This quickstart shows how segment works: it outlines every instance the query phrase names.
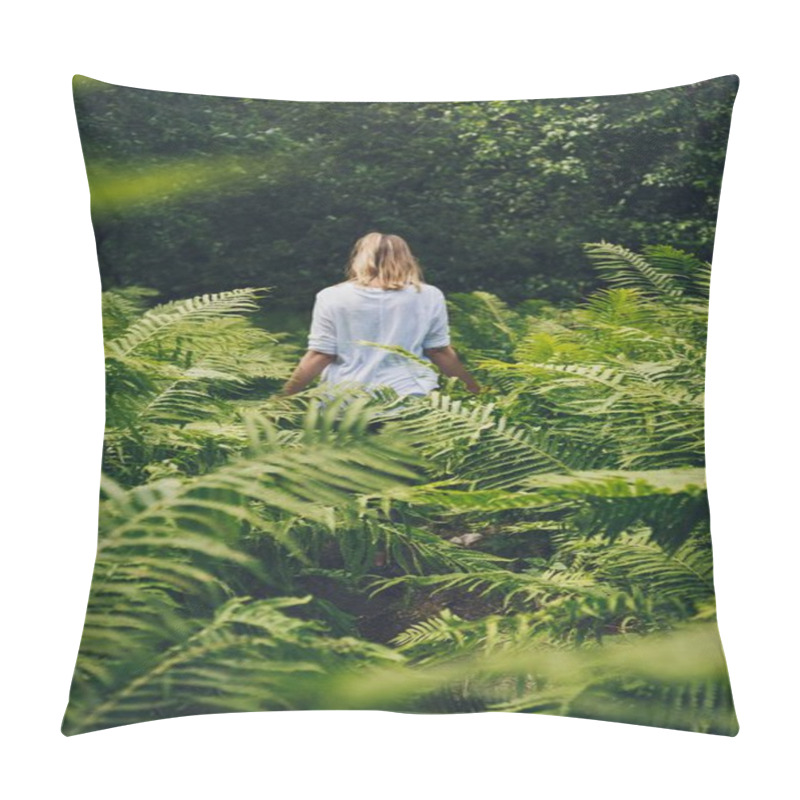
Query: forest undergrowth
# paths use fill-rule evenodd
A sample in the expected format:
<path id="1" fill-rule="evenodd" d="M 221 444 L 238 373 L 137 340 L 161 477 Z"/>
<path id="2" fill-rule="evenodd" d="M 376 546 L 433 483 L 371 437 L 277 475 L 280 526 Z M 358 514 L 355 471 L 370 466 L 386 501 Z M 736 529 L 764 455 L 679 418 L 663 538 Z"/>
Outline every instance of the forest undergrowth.
<path id="1" fill-rule="evenodd" d="M 705 482 L 703 393 L 710 265 L 671 246 L 649 246 L 639 253 L 603 241 L 583 246 L 605 285 L 582 303 L 565 310 L 531 298 L 512 307 L 485 291 L 449 295 L 453 346 L 487 389 L 475 397 L 449 379 L 427 398 L 407 400 L 385 391 L 318 386 L 289 397 L 278 393 L 301 353 L 288 335 L 253 324 L 253 314 L 269 320 L 269 288 L 240 289 L 160 304 L 148 288 L 130 287 L 103 293 L 103 318 L 106 349 L 106 415 L 98 551 L 87 614 L 63 730 L 67 735 L 165 717 L 229 711 L 377 708 L 415 713 L 463 713 L 487 710 L 568 715 L 731 735 L 738 730 L 716 623 L 708 502 Z M 379 550 L 387 554 L 386 567 L 374 567 Z"/>

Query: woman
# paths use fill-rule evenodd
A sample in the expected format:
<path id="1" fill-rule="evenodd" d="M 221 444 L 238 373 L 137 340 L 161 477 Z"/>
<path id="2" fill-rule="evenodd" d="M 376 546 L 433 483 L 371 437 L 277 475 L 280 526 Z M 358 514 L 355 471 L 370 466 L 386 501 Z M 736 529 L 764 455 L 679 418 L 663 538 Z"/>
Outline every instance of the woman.
<path id="1" fill-rule="evenodd" d="M 371 232 L 359 239 L 353 247 L 347 269 L 347 280 L 317 292 L 307 351 L 282 391 L 285 395 L 301 391 L 318 375 L 325 384 L 356 384 L 368 387 L 389 386 L 399 395 L 425 395 L 439 386 L 436 372 L 424 362 L 435 364 L 445 375 L 460 378 L 470 392 L 477 393 L 481 388 L 463 366 L 450 343 L 447 312 L 444 295 L 438 288 L 424 282 L 421 269 L 405 240 L 398 236 Z M 396 346 L 413 354 L 416 360 L 376 345 Z"/>

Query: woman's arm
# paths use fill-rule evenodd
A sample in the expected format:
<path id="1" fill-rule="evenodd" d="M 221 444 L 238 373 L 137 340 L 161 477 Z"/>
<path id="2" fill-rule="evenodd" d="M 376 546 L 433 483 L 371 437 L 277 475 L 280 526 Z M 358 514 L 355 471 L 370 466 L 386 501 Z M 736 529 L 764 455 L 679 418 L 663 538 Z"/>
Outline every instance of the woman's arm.
<path id="1" fill-rule="evenodd" d="M 293 374 L 283 387 L 280 393 L 284 395 L 290 395 L 301 391 L 322 372 L 325 367 L 336 359 L 335 355 L 328 354 L 313 350 L 308 350 L 301 359 Z"/>
<path id="2" fill-rule="evenodd" d="M 430 359 L 446 376 L 455 377 L 463 381 L 468 391 L 475 393 L 479 393 L 482 389 L 472 375 L 466 370 L 452 346 L 448 345 L 443 347 L 425 349 L 424 352 Z"/>

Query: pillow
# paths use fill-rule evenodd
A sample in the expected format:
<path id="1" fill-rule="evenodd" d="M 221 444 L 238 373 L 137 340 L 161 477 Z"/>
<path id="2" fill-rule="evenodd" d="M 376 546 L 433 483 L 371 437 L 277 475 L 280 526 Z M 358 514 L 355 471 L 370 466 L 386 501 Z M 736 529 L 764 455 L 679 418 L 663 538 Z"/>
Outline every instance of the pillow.
<path id="1" fill-rule="evenodd" d="M 215 712 L 321 709 L 375 709 L 428 714 L 497 711 L 569 716 L 732 736 L 739 731 L 716 619 L 704 453 L 705 342 L 714 233 L 737 75 L 628 95 L 482 102 L 295 102 L 130 89 L 75 75 L 73 88 L 101 274 L 107 387 L 98 548 L 88 607 L 62 730 L 68 736 L 144 721 Z"/>

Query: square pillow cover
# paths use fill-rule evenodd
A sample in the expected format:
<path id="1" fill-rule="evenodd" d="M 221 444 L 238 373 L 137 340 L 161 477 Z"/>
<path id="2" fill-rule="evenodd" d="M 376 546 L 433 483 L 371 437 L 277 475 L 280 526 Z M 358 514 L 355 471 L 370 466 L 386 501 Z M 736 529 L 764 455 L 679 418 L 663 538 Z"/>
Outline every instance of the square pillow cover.
<path id="1" fill-rule="evenodd" d="M 713 244 L 737 75 L 625 95 L 465 102 L 312 102 L 197 95 L 124 87 L 75 75 L 73 89 L 101 275 L 106 371 L 106 411 L 96 564 L 62 732 L 68 736 L 151 720 L 221 712 L 369 708 L 419 714 L 503 712 L 567 716 L 732 736 L 739 730 L 716 619 L 704 438 L 705 347 Z"/>

